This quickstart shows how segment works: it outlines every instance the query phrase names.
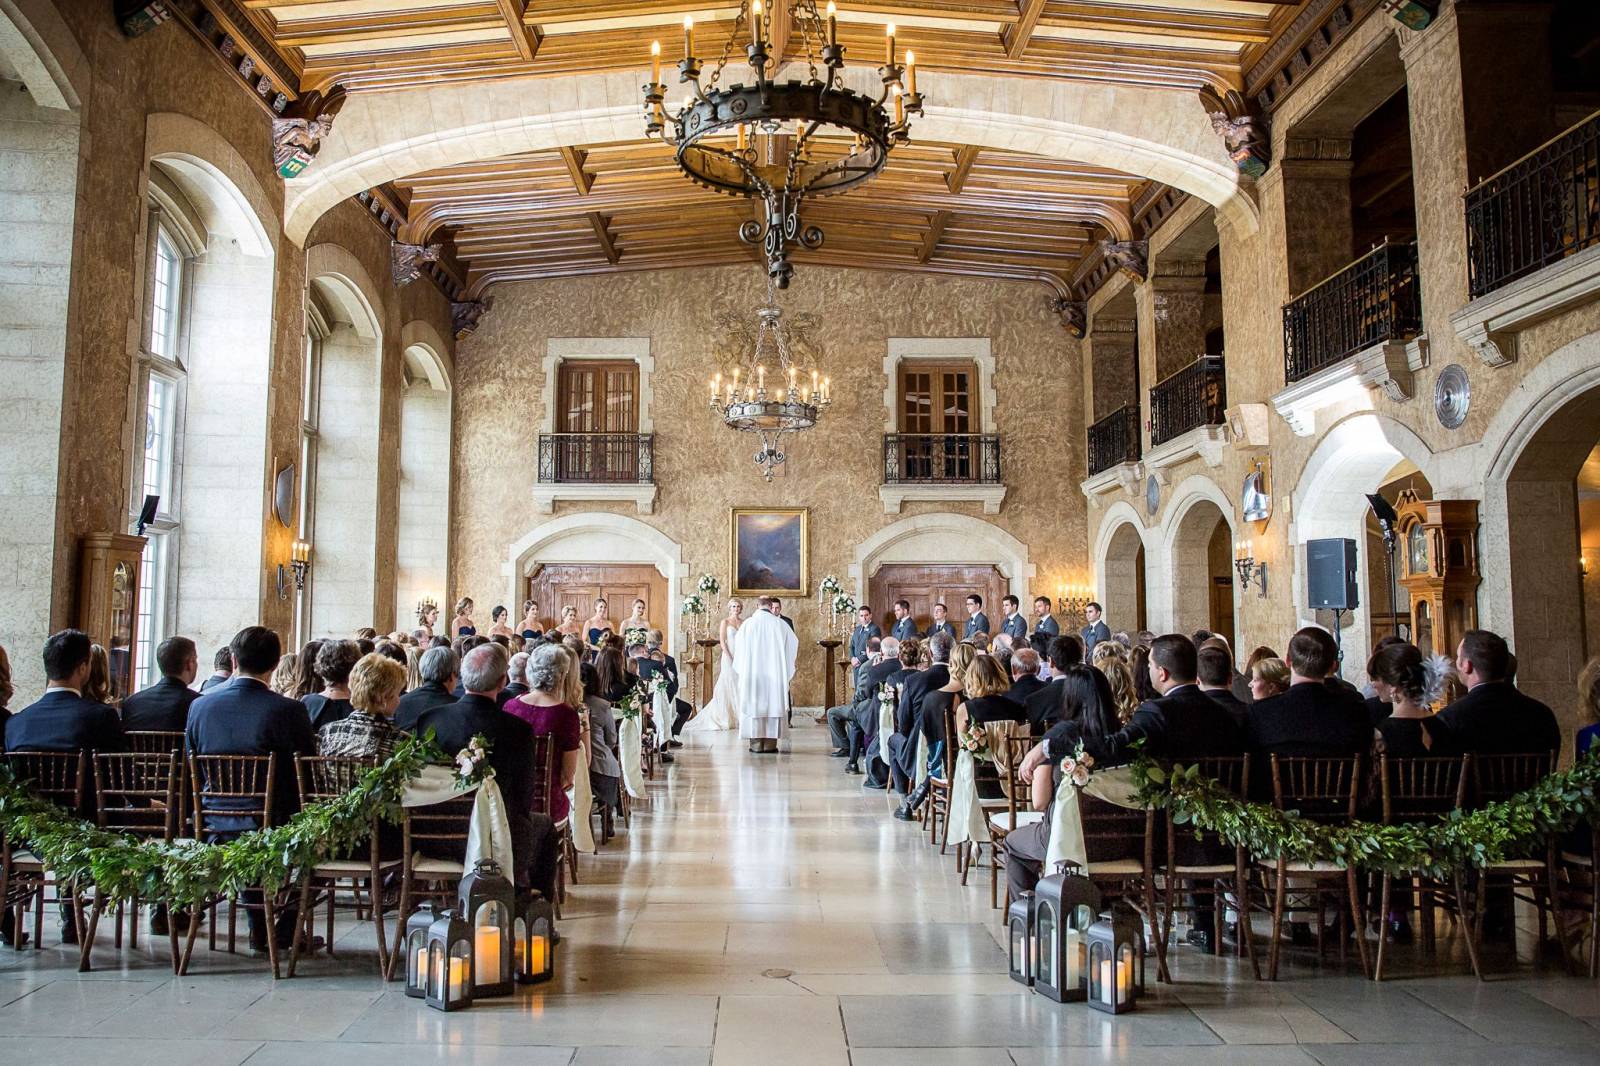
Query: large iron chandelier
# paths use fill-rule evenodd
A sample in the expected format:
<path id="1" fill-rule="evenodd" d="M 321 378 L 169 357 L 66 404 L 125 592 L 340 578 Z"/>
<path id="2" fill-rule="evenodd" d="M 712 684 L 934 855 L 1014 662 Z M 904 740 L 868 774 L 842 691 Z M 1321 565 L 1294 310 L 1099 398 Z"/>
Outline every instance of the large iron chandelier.
<path id="1" fill-rule="evenodd" d="M 815 315 L 799 314 L 786 321 L 776 301 L 776 278 L 769 278 L 766 302 L 757 310 L 755 324 L 737 314 L 722 315 L 718 324 L 725 339 L 723 357 L 734 363 L 728 378 L 720 370 L 710 382 L 710 407 L 733 430 L 758 434 L 760 446 L 753 458 L 769 482 L 785 459 L 781 446 L 782 435 L 812 428 L 831 401 L 831 379 L 820 375 L 816 367 L 817 347 L 810 336 L 818 321 Z M 801 368 L 802 361 L 810 364 L 809 369 Z"/>
<path id="2" fill-rule="evenodd" d="M 810 73 L 807 79 L 775 83 L 776 66 L 771 45 L 771 15 L 760 0 L 741 0 L 737 17 L 713 69 L 703 83 L 701 62 L 695 55 L 693 18 L 684 19 L 684 50 L 679 80 L 693 90 L 676 109 L 669 109 L 662 80 L 660 41 L 652 43 L 652 79 L 644 88 L 648 135 L 674 147 L 677 165 L 690 180 L 715 191 L 762 201 L 761 212 L 738 229 L 743 242 L 763 245 L 769 276 L 778 288 L 786 288 L 794 271 L 788 255 L 795 242 L 811 250 L 823 245 L 821 228 L 802 224 L 799 212 L 806 197 L 839 194 L 875 177 L 883 169 L 892 148 L 909 140 L 909 115 L 923 115 L 923 98 L 917 91 L 914 53 L 906 52 L 903 66 L 897 59 L 894 24 L 886 25 L 884 64 L 877 68 L 883 88 L 876 100 L 843 85 L 844 48 L 838 44 L 836 3 L 828 2 L 825 21 L 814 0 L 767 0 L 772 4 L 791 3 L 791 41 L 798 39 Z M 719 84 L 736 42 L 748 26 L 746 51 L 756 84 Z M 892 117 L 886 105 L 893 98 Z"/>

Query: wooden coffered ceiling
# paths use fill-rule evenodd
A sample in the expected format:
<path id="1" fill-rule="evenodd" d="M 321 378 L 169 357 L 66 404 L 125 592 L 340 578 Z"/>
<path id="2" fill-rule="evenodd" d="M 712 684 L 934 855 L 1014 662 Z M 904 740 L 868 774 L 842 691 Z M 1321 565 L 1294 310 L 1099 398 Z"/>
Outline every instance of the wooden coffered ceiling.
<path id="1" fill-rule="evenodd" d="M 219 20 L 244 23 L 276 52 L 305 92 L 341 85 L 352 91 L 407 86 L 428 82 L 644 68 L 652 38 L 660 37 L 675 61 L 676 28 L 685 15 L 694 15 L 703 42 L 723 41 L 738 10 L 738 2 L 697 0 L 202 0 Z M 884 22 L 895 21 L 902 46 L 915 50 L 924 69 L 1111 81 L 1179 87 L 1242 88 L 1244 72 L 1299 9 L 1302 0 L 846 0 L 840 3 L 840 37 L 850 57 L 873 57 L 881 46 Z M 781 50 L 792 59 L 801 48 L 798 34 L 789 35 L 780 18 Z"/>
<path id="2" fill-rule="evenodd" d="M 632 270 L 758 262 L 757 250 L 738 240 L 738 224 L 752 216 L 752 202 L 716 195 L 687 181 L 675 167 L 670 148 L 642 141 L 558 149 L 459 165 L 414 176 L 396 183 L 408 220 L 400 239 L 421 245 L 450 236 L 472 294 L 494 282 Z M 1133 229 L 1133 202 L 1146 183 L 1124 174 L 1061 160 L 954 145 L 914 144 L 896 150 L 882 176 L 847 195 L 811 201 L 803 218 L 825 229 L 826 242 L 818 251 L 797 250 L 794 262 L 1017 278 L 1044 282 L 1064 297 L 1083 258 L 1106 236 L 1128 239 Z"/>

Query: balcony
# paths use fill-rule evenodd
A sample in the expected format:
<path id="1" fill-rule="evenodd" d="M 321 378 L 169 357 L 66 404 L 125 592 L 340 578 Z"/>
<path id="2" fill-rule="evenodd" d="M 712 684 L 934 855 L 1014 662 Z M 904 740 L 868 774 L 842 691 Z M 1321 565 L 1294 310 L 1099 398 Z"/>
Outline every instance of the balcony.
<path id="1" fill-rule="evenodd" d="M 1397 402 L 1411 396 L 1412 374 L 1426 363 L 1416 242 L 1396 243 L 1385 242 L 1283 307 L 1286 388 L 1272 398 L 1274 405 L 1298 435 L 1314 434 L 1316 413 L 1362 394 L 1365 388 L 1379 388 Z"/>
<path id="2" fill-rule="evenodd" d="M 1130 491 L 1137 491 L 1137 485 L 1143 475 L 1139 465 L 1142 449 L 1141 411 L 1137 405 L 1129 405 L 1112 412 L 1094 423 L 1087 429 L 1087 464 L 1088 478 L 1081 484 L 1085 494 L 1093 496 L 1112 491 L 1120 486 Z"/>
<path id="3" fill-rule="evenodd" d="M 541 513 L 552 513 L 556 500 L 604 501 L 613 500 L 633 501 L 641 513 L 651 513 L 655 496 L 653 434 L 601 433 L 557 433 L 540 435 L 538 439 L 538 473 L 534 494 Z"/>
<path id="4" fill-rule="evenodd" d="M 986 514 L 998 514 L 1006 490 L 1002 480 L 1000 436 L 993 434 L 916 434 L 895 433 L 883 435 L 883 482 L 879 494 L 887 513 L 898 513 L 907 500 L 951 502 L 973 501 L 982 503 Z"/>
<path id="5" fill-rule="evenodd" d="M 1600 113 L 1596 113 L 1466 192 L 1469 304 L 1451 315 L 1451 324 L 1487 365 L 1501 365 L 1515 359 L 1515 337 L 1522 329 L 1594 297 L 1600 287 L 1600 126 Z"/>
<path id="6" fill-rule="evenodd" d="M 1144 461 L 1151 470 L 1159 472 L 1195 456 L 1201 456 L 1209 466 L 1218 466 L 1226 443 L 1225 410 L 1227 405 L 1224 358 L 1220 355 L 1204 355 L 1151 388 L 1149 393 L 1151 448 Z"/>

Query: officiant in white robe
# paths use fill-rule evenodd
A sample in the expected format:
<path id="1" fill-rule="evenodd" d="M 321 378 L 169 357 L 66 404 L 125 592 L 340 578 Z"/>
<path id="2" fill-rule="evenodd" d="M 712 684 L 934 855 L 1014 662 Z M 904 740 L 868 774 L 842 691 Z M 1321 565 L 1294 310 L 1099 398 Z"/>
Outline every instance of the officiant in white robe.
<path id="1" fill-rule="evenodd" d="M 738 680 L 738 704 L 743 738 L 751 742 L 751 751 L 774 752 L 784 733 L 789 706 L 789 689 L 796 667 L 798 640 L 793 630 L 770 610 L 771 599 L 763 597 L 760 609 L 740 627 L 734 651 L 734 665 Z"/>

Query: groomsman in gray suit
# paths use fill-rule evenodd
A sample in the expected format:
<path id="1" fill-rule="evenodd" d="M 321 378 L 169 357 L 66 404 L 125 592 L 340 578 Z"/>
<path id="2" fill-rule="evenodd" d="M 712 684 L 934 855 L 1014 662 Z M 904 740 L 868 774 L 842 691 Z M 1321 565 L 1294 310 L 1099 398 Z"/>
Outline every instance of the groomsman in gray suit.
<path id="1" fill-rule="evenodd" d="M 965 604 L 969 617 L 963 628 L 962 639 L 969 639 L 979 632 L 989 636 L 991 631 L 989 620 L 983 610 L 983 600 L 981 596 L 975 593 L 967 596 L 965 600 Z"/>
<path id="2" fill-rule="evenodd" d="M 893 609 L 896 620 L 891 630 L 891 636 L 897 641 L 903 642 L 908 639 L 916 639 L 920 637 L 915 621 L 911 613 L 911 606 L 907 600 L 901 599 L 895 603 Z"/>
<path id="3" fill-rule="evenodd" d="M 881 628 L 874 622 L 872 609 L 864 603 L 858 609 L 858 623 L 853 629 L 849 643 L 850 662 L 852 667 L 859 667 L 868 658 L 867 643 L 871 638 L 881 638 Z"/>
<path id="4" fill-rule="evenodd" d="M 1099 603 L 1091 601 L 1085 608 L 1085 616 L 1088 623 L 1081 631 L 1084 647 L 1084 661 L 1088 661 L 1095 645 L 1111 638 L 1110 630 L 1102 618 L 1103 608 Z"/>
<path id="5" fill-rule="evenodd" d="M 1027 622 L 1020 614 L 1020 602 L 1014 595 L 1005 595 L 1002 600 L 1003 615 L 1001 633 L 1011 638 L 1013 648 L 1024 646 L 1027 630 Z"/>
<path id="6" fill-rule="evenodd" d="M 932 611 L 932 622 L 929 630 L 925 636 L 930 639 L 936 634 L 941 632 L 947 635 L 954 644 L 957 637 L 953 624 L 947 620 L 947 609 L 945 604 L 941 602 L 933 604 Z"/>
<path id="7" fill-rule="evenodd" d="M 1035 596 L 1033 603 L 1035 620 L 1033 633 L 1044 633 L 1049 638 L 1059 635 L 1060 629 L 1059 624 L 1052 614 L 1052 602 L 1048 596 Z"/>

